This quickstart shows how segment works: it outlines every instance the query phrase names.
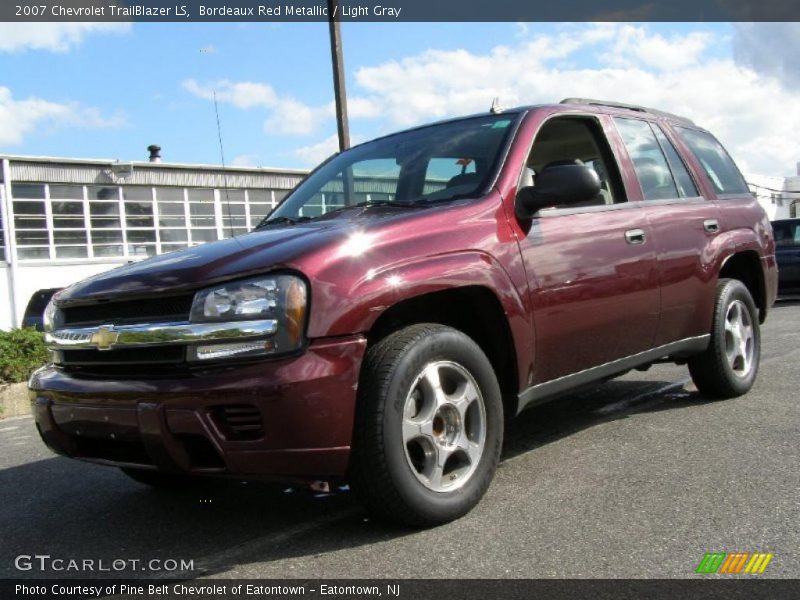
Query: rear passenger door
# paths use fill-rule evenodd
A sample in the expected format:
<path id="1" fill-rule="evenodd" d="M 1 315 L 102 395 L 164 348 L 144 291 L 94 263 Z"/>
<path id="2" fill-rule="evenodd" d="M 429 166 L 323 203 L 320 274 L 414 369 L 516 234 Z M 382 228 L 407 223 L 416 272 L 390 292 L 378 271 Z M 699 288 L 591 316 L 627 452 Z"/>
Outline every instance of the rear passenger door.
<path id="1" fill-rule="evenodd" d="M 614 122 L 625 147 L 641 188 L 643 209 L 652 232 L 657 258 L 659 285 L 661 293 L 661 314 L 654 343 L 656 346 L 709 333 L 716 279 L 710 266 L 711 254 L 705 251 L 719 231 L 719 226 L 716 203 L 703 197 L 692 175 L 672 142 L 658 123 L 636 118 L 615 117 Z"/>

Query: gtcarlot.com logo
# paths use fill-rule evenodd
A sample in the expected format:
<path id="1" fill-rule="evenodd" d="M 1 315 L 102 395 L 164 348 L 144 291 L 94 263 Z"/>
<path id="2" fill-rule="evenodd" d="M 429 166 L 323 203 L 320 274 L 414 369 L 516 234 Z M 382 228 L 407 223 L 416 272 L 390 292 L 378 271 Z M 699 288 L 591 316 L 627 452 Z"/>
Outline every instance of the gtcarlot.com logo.
<path id="1" fill-rule="evenodd" d="M 59 572 L 121 572 L 130 571 L 173 572 L 194 571 L 193 560 L 166 558 L 143 559 L 139 558 L 96 559 L 88 558 L 66 558 L 41 555 L 18 555 L 14 561 L 15 568 L 20 571 Z"/>
<path id="2" fill-rule="evenodd" d="M 714 573 L 723 574 L 762 574 L 765 570 L 773 557 L 773 553 L 753 553 L 745 552 L 727 553 L 720 552 L 716 553 L 706 553 L 703 559 L 697 568 L 695 573 L 704 574 L 710 574 Z"/>

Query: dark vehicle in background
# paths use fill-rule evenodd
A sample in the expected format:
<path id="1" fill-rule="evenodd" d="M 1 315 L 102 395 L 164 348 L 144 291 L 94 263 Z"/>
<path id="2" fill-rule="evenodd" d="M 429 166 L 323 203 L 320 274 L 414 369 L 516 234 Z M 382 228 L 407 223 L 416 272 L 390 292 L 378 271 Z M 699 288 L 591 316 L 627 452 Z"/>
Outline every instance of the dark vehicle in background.
<path id="1" fill-rule="evenodd" d="M 24 313 L 22 327 L 34 328 L 39 331 L 44 331 L 44 323 L 43 318 L 45 310 L 53 295 L 58 292 L 62 288 L 40 289 L 32 295 L 27 305 Z"/>
<path id="2" fill-rule="evenodd" d="M 776 255 L 779 277 L 778 290 L 780 295 L 800 295 L 800 218 L 773 221 L 772 225 L 776 247 Z"/>
<path id="3" fill-rule="evenodd" d="M 156 257 L 89 278 L 55 295 L 46 312 L 47 340 L 54 362 L 33 374 L 29 384 L 37 425 L 46 444 L 65 456 L 117 467 L 139 482 L 167 486 L 204 476 L 305 481 L 347 479 L 372 514 L 417 526 L 447 522 L 468 512 L 487 490 L 499 462 L 505 419 L 574 388 L 666 360 L 687 365 L 698 390 L 711 397 L 731 398 L 748 392 L 756 378 L 760 356 L 760 327 L 775 299 L 777 283 L 772 228 L 733 162 L 714 136 L 686 119 L 640 107 L 575 99 L 552 105 L 527 107 L 441 122 L 366 142 L 329 159 L 313 172 L 250 234 Z"/>

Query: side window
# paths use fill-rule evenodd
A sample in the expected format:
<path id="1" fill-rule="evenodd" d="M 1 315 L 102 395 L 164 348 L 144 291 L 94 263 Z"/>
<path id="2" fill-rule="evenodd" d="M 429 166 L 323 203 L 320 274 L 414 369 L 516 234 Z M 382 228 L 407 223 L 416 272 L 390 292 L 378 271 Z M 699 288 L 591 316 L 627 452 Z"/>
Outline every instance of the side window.
<path id="1" fill-rule="evenodd" d="M 593 169 L 597 174 L 601 183 L 601 190 L 596 198 L 581 205 L 605 205 L 625 201 L 625 196 L 622 191 L 617 167 L 599 124 L 589 118 L 562 117 L 552 119 L 543 125 L 537 135 L 523 173 L 522 186 L 535 185 L 536 176 L 549 167 L 566 164 L 579 164 Z"/>
<path id="2" fill-rule="evenodd" d="M 777 246 L 782 247 L 800 246 L 800 227 L 795 223 L 790 223 L 785 222 L 781 223 L 773 223 L 773 228 L 774 238 Z"/>
<path id="3" fill-rule="evenodd" d="M 627 149 L 642 189 L 644 200 L 653 200 L 672 199 L 680 197 L 666 158 L 653 130 L 648 122 L 634 119 L 620 118 L 614 118 L 615 122 Z"/>
<path id="4" fill-rule="evenodd" d="M 654 124 L 652 127 L 658 141 L 667 158 L 668 162 L 676 183 L 681 197 L 695 197 L 700 195 L 686 167 L 675 148 L 660 128 Z"/>
<path id="5" fill-rule="evenodd" d="M 722 194 L 750 194 L 747 185 L 733 161 L 725 150 L 710 134 L 700 131 L 677 126 L 676 130 L 695 156 L 703 168 L 717 193 Z"/>

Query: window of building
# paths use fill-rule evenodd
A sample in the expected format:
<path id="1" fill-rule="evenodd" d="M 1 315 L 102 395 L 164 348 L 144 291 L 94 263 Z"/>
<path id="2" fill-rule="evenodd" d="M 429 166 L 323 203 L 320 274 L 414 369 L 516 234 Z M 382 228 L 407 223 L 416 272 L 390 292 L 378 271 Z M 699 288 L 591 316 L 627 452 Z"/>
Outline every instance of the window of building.
<path id="1" fill-rule="evenodd" d="M 16 183 L 11 186 L 14 217 L 15 240 L 17 247 L 17 254 L 20 259 L 29 259 L 50 258 L 50 241 L 47 218 L 45 185 L 36 184 L 24 184 Z"/>
<path id="2" fill-rule="evenodd" d="M 125 226 L 127 242 L 127 254 L 132 257 L 153 256 L 157 254 L 156 233 L 154 215 L 154 207 L 153 188 L 148 186 L 122 186 L 123 207 L 125 214 Z"/>
<path id="3" fill-rule="evenodd" d="M 118 187 L 104 186 L 87 186 L 87 197 L 90 209 L 90 233 L 92 241 L 93 256 L 102 258 L 124 256 L 124 235 L 122 225 L 120 203 L 120 191 Z"/>
<path id="4" fill-rule="evenodd" d="M 249 216 L 249 229 L 251 230 L 257 226 L 286 195 L 286 191 L 275 191 L 260 189 L 257 190 L 251 189 L 247 193 L 248 198 Z"/>
<path id="5" fill-rule="evenodd" d="M 45 199 L 45 188 L 44 184 L 34 184 L 12 183 L 12 198 L 17 199 Z"/>
<path id="6" fill-rule="evenodd" d="M 190 188 L 186 191 L 189 204 L 190 241 L 193 243 L 200 243 L 212 241 L 218 239 L 217 232 L 217 224 L 215 198 L 215 191 L 212 189 Z"/>
<path id="7" fill-rule="evenodd" d="M 90 185 L 17 183 L 12 185 L 13 229 L 19 258 L 23 260 L 114 258 L 146 257 L 249 232 L 289 193 L 285 190 L 255 189 L 223 189 L 130 185 Z M 6 256 L 0 221 L 0 260 L 5 260 Z"/>
<path id="8" fill-rule="evenodd" d="M 156 203 L 158 214 L 158 234 L 160 239 L 162 252 L 168 252 L 185 248 L 188 244 L 188 236 L 187 215 L 188 207 L 186 200 L 185 188 L 179 187 L 156 187 L 155 191 Z"/>
<path id="9" fill-rule="evenodd" d="M 88 258 L 88 246 L 86 219 L 84 209 L 83 186 L 75 185 L 49 185 L 49 197 L 52 216 L 53 242 L 55 254 L 55 258 Z"/>
<path id="10" fill-rule="evenodd" d="M 8 259 L 6 257 L 5 236 L 5 232 L 3 218 L 3 214 L 4 213 L 0 212 L 0 262 L 4 262 Z M 4 187 L 0 185 L 0 203 L 5 203 L 5 195 Z"/>
<path id="11" fill-rule="evenodd" d="M 222 237 L 226 238 L 231 236 L 240 235 L 248 232 L 247 215 L 247 195 L 244 189 L 219 189 L 220 211 L 222 222 Z"/>

